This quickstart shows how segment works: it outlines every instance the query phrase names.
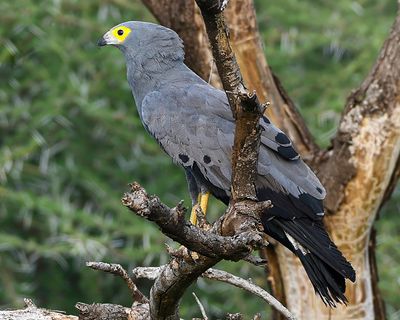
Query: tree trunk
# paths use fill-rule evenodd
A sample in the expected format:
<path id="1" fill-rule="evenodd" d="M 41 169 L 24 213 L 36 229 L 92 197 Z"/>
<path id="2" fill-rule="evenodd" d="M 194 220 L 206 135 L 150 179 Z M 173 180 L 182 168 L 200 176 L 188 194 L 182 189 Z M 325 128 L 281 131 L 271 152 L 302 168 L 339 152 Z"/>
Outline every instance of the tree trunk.
<path id="1" fill-rule="evenodd" d="M 335 309 L 327 308 L 316 295 L 298 259 L 280 244 L 268 249 L 269 269 L 269 280 L 276 296 L 301 319 L 385 319 L 383 303 L 377 285 L 377 273 L 375 261 L 375 240 L 371 235 L 373 224 L 384 201 L 388 199 L 399 177 L 400 129 L 400 18 L 398 17 L 374 67 L 362 85 L 350 95 L 344 110 L 337 134 L 328 150 L 319 150 L 299 113 L 279 82 L 269 69 L 261 44 L 252 0 L 235 1 L 231 0 L 225 13 L 231 33 L 231 41 L 246 84 L 256 91 L 261 103 L 267 99 L 272 103 L 267 111 L 273 122 L 288 133 L 305 160 L 313 167 L 328 191 L 325 206 L 328 213 L 324 220 L 331 237 L 343 253 L 352 263 L 357 273 L 356 284 L 347 283 L 346 295 L 349 300 L 348 306 L 340 306 Z M 202 22 L 195 7 L 191 5 L 192 1 L 179 0 L 174 2 L 143 0 L 161 23 L 176 29 L 185 41 L 187 63 L 204 78 L 208 79 L 211 57 Z M 179 10 L 174 9 L 177 3 L 186 4 Z M 183 14 L 182 9 L 188 10 Z"/>

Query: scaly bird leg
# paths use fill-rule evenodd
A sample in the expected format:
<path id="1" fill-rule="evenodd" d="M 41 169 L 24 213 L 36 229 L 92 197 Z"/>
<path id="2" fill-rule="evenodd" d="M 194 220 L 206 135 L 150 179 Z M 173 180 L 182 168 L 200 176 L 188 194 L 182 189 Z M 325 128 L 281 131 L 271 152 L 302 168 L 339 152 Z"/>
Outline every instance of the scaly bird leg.
<path id="1" fill-rule="evenodd" d="M 206 192 L 204 193 L 200 193 L 200 206 L 204 215 L 205 216 L 206 216 L 208 204 L 210 192 Z"/>
<path id="2" fill-rule="evenodd" d="M 193 205 L 190 218 L 190 222 L 195 225 L 196 225 L 197 221 L 197 217 L 196 210 L 199 205 L 204 215 L 206 215 L 207 211 L 208 203 L 210 192 L 200 192 L 198 196 L 197 203 L 194 205 Z"/>
<path id="3" fill-rule="evenodd" d="M 199 193 L 197 199 L 197 203 L 195 203 L 192 207 L 190 218 L 190 222 L 194 225 L 198 224 L 197 223 L 197 218 L 196 209 L 199 204 L 200 202 L 201 204 L 201 193 Z"/>

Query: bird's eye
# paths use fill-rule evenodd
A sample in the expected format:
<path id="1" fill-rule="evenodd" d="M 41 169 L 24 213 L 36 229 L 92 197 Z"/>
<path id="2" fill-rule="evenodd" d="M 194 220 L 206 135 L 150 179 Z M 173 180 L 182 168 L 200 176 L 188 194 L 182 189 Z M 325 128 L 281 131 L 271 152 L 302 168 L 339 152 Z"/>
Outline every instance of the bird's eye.
<path id="1" fill-rule="evenodd" d="M 111 30 L 112 35 L 115 39 L 118 44 L 120 44 L 124 42 L 130 33 L 131 31 L 131 29 L 125 26 L 119 26 Z"/>

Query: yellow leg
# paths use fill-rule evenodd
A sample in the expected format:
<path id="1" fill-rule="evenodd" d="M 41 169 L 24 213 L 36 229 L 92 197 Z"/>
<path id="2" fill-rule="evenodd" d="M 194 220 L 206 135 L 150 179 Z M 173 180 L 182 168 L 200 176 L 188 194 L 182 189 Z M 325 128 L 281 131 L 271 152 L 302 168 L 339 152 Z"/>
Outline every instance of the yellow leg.
<path id="1" fill-rule="evenodd" d="M 196 208 L 199 204 L 201 209 L 205 216 L 206 215 L 209 197 L 210 193 L 208 192 L 205 193 L 200 193 L 197 200 L 197 204 L 195 204 L 192 208 L 191 212 L 190 221 L 193 225 L 196 225 L 197 221 Z"/>
<path id="2" fill-rule="evenodd" d="M 207 212 L 208 203 L 210 192 L 205 192 L 207 193 L 201 194 L 200 199 L 200 206 L 205 216 Z"/>
<path id="3" fill-rule="evenodd" d="M 197 203 L 194 205 L 193 206 L 191 211 L 190 222 L 194 225 L 196 225 L 197 221 L 196 208 L 198 203 L 200 203 L 201 199 L 201 194 L 199 194 L 197 199 Z"/>

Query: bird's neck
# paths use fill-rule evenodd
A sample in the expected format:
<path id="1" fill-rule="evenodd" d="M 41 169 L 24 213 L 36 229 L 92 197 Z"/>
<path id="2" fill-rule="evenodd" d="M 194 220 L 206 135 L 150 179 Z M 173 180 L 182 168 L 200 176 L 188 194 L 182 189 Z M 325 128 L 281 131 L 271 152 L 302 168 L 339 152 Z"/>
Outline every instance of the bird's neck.
<path id="1" fill-rule="evenodd" d="M 153 52 L 149 51 L 149 53 L 143 55 L 139 58 L 135 56 L 126 55 L 127 69 L 127 77 L 135 99 L 135 101 L 140 113 L 141 105 L 142 101 L 147 94 L 153 91 L 158 90 L 164 85 L 168 83 L 174 76 L 180 72 L 182 68 L 186 68 L 183 62 L 184 57 L 183 52 L 176 51 L 178 52 Z"/>

